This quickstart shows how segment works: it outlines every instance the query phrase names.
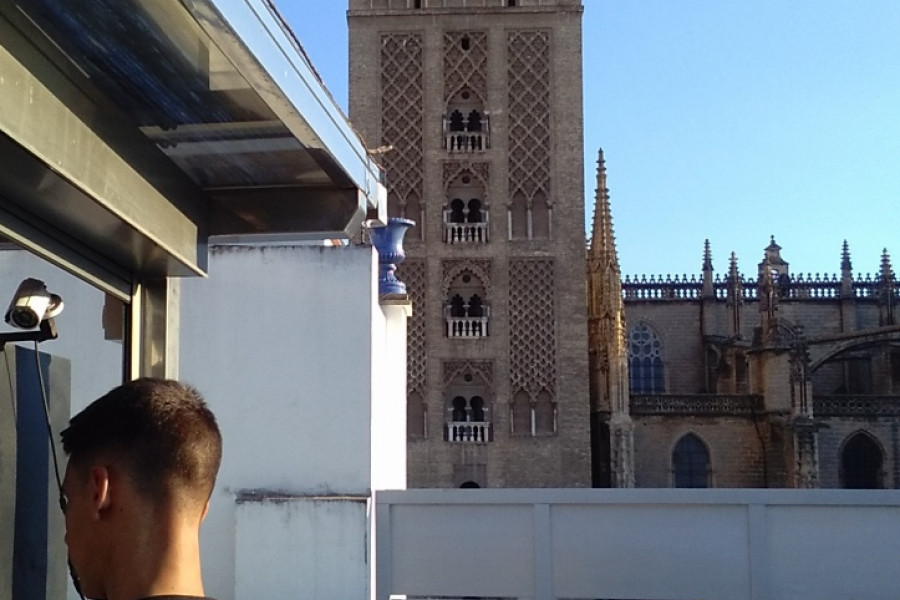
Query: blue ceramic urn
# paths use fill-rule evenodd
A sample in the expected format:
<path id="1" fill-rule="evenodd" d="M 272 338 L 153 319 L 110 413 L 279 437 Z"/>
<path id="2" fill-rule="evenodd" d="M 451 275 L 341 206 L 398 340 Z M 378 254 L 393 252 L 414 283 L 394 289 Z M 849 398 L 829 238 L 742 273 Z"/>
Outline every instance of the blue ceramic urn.
<path id="1" fill-rule="evenodd" d="M 406 294 L 406 285 L 395 277 L 396 266 L 404 260 L 403 240 L 407 230 L 416 225 L 414 220 L 400 218 L 389 218 L 386 226 L 374 227 L 369 230 L 371 240 L 379 255 L 379 295 Z"/>

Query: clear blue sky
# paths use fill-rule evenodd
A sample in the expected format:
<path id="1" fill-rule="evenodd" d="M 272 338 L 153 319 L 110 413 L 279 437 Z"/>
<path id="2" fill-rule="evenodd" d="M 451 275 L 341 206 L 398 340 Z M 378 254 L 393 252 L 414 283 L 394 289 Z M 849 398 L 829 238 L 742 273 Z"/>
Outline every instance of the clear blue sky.
<path id="1" fill-rule="evenodd" d="M 731 250 L 738 255 L 741 272 L 753 274 L 772 233 L 794 272 L 838 272 L 842 240 L 848 239 L 855 272 L 876 272 L 883 247 L 891 253 L 896 272 L 900 270 L 900 0 L 584 0 L 585 142 L 587 222 L 592 215 L 597 148 L 605 151 L 622 274 L 699 273 L 704 239 L 710 238 L 716 272 L 725 274 Z M 344 0 L 276 0 L 340 106 L 347 107 L 347 31 Z"/>

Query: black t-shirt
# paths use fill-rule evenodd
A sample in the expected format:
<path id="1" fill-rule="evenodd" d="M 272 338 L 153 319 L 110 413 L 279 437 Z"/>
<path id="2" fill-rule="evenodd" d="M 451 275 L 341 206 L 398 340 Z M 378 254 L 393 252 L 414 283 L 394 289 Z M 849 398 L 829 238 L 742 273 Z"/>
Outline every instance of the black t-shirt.
<path id="1" fill-rule="evenodd" d="M 148 597 L 141 600 L 214 600 L 214 599 L 207 597 L 188 596 L 180 595 L 167 595 L 163 596 L 158 596 Z"/>

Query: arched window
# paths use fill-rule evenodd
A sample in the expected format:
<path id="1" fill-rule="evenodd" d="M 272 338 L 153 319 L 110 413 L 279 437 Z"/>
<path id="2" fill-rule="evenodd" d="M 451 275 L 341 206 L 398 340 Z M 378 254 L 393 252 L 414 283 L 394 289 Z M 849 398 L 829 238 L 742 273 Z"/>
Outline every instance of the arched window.
<path id="1" fill-rule="evenodd" d="M 520 192 L 516 192 L 513 196 L 512 200 L 509 206 L 509 239 L 528 239 L 529 235 L 528 226 L 528 217 L 529 209 L 526 197 Z"/>
<path id="2" fill-rule="evenodd" d="M 468 203 L 468 213 L 465 220 L 469 223 L 479 223 L 483 221 L 481 209 L 481 202 L 477 198 L 473 198 Z"/>
<path id="3" fill-rule="evenodd" d="M 446 336 L 452 338 L 465 338 L 470 339 L 483 338 L 489 336 L 490 303 L 488 301 L 485 288 L 479 275 L 468 269 L 463 269 L 454 276 L 448 288 L 448 296 L 444 314 L 446 326 Z"/>
<path id="4" fill-rule="evenodd" d="M 469 113 L 467 117 L 466 130 L 470 132 L 478 132 L 482 131 L 482 117 L 481 113 L 477 110 L 473 109 Z"/>
<path id="5" fill-rule="evenodd" d="M 468 421 L 468 417 L 466 407 L 467 402 L 465 398 L 461 396 L 455 396 L 452 401 L 452 422 L 464 422 Z"/>
<path id="6" fill-rule="evenodd" d="M 674 487 L 681 488 L 709 488 L 709 454 L 704 443 L 695 434 L 687 434 L 680 439 L 676 445 L 672 457 L 672 466 L 674 482 Z"/>
<path id="7" fill-rule="evenodd" d="M 455 91 L 448 100 L 445 115 L 442 119 L 444 136 L 444 149 L 452 153 L 479 153 L 489 149 L 490 119 L 484 108 L 484 98 L 474 90 L 464 87 Z M 471 42 L 469 38 L 463 38 L 460 43 L 465 46 L 467 39 Z"/>
<path id="8" fill-rule="evenodd" d="M 631 330 L 629 337 L 629 374 L 630 392 L 634 394 L 662 394 L 665 390 L 662 355 L 662 343 L 654 330 L 645 323 L 638 323 Z"/>
<path id="9" fill-rule="evenodd" d="M 532 408 L 529 399 L 528 394 L 523 391 L 520 391 L 515 394 L 511 408 L 512 415 L 511 422 L 513 435 L 524 436 L 528 436 L 532 435 Z"/>
<path id="10" fill-rule="evenodd" d="M 484 402 L 483 398 L 479 396 L 475 396 L 470 400 L 471 412 L 471 421 L 476 422 L 485 422 L 485 417 Z"/>
<path id="11" fill-rule="evenodd" d="M 464 210 L 465 206 L 462 200 L 457 197 L 450 202 L 450 208 L 449 221 L 452 223 L 463 223 L 466 219 L 465 211 Z"/>
<path id="12" fill-rule="evenodd" d="M 450 115 L 449 122 L 449 130 L 452 132 L 461 132 L 465 130 L 465 120 L 463 115 L 461 111 L 457 110 L 453 110 Z"/>
<path id="13" fill-rule="evenodd" d="M 489 228 L 488 223 L 489 212 L 485 192 L 484 181 L 469 171 L 464 171 L 450 181 L 446 189 L 446 195 L 447 201 L 443 208 L 444 242 L 452 244 L 486 243 L 488 239 Z"/>
<path id="14" fill-rule="evenodd" d="M 465 303 L 462 297 L 458 294 L 455 295 L 450 298 L 450 307 L 449 311 L 451 317 L 466 317 L 466 312 Z"/>
<path id="15" fill-rule="evenodd" d="M 476 294 L 471 296 L 469 300 L 469 306 L 467 311 L 466 316 L 473 317 L 484 317 L 484 308 L 482 298 Z"/>
<path id="16" fill-rule="evenodd" d="M 466 481 L 460 485 L 461 490 L 462 489 L 478 489 L 481 487 L 478 483 L 471 481 Z"/>
<path id="17" fill-rule="evenodd" d="M 475 395 L 470 397 L 458 395 L 452 398 L 449 408 L 449 420 L 444 427 L 446 441 L 461 443 L 486 443 L 492 441 L 492 422 L 490 412 L 490 407 L 483 396 Z"/>
<path id="18" fill-rule="evenodd" d="M 533 409 L 534 411 L 534 430 L 535 435 L 545 435 L 555 433 L 556 428 L 555 404 L 550 393 L 543 389 L 537 396 Z"/>
<path id="19" fill-rule="evenodd" d="M 547 239 L 551 237 L 551 210 L 545 194 L 542 192 L 537 192 L 532 200 L 531 211 L 531 237 L 534 239 Z"/>
<path id="20" fill-rule="evenodd" d="M 883 456 L 882 451 L 878 444 L 869 434 L 862 432 L 857 432 L 850 437 L 844 445 L 841 455 L 841 478 L 843 487 L 847 489 L 881 489 L 883 485 Z"/>

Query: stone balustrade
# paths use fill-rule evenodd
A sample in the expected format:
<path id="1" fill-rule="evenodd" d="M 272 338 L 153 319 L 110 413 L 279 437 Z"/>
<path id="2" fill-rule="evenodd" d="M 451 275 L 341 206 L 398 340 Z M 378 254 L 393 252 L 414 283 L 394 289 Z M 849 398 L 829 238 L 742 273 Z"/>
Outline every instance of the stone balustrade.
<path id="1" fill-rule="evenodd" d="M 451 153 L 478 153 L 483 152 L 489 148 L 489 137 L 487 133 L 483 132 L 445 132 L 444 146 L 447 151 Z"/>
<path id="2" fill-rule="evenodd" d="M 703 285 L 702 277 L 682 275 L 627 276 L 622 281 L 622 298 L 627 301 L 664 301 L 695 300 L 701 298 Z M 834 300 L 842 297 L 842 283 L 837 275 L 805 274 L 800 273 L 788 276 L 777 283 L 778 298 L 788 301 L 797 301 Z M 754 301 L 759 299 L 759 282 L 754 278 L 741 276 L 736 283 L 717 275 L 713 282 L 713 297 L 717 300 L 727 300 L 731 287 L 737 287 L 743 301 Z M 879 277 L 859 274 L 851 282 L 851 297 L 859 299 L 876 299 L 883 293 L 884 284 Z M 900 302 L 900 286 L 893 285 L 893 293 Z"/>
<path id="3" fill-rule="evenodd" d="M 854 416 L 873 417 L 895 417 L 900 416 L 900 407 L 895 396 L 857 395 L 825 395 L 815 394 L 813 398 L 813 416 L 818 417 L 850 417 Z"/>
<path id="4" fill-rule="evenodd" d="M 488 337 L 488 328 L 489 316 L 481 316 L 479 317 L 446 317 L 447 329 L 447 337 L 452 338 L 481 338 Z"/>
<path id="5" fill-rule="evenodd" d="M 486 443 L 492 440 L 492 424 L 489 422 L 467 422 L 451 421 L 446 423 L 446 437 L 447 441 L 461 443 Z"/>
<path id="6" fill-rule="evenodd" d="M 755 395 L 695 394 L 674 395 L 670 394 L 648 395 L 641 395 L 631 394 L 630 399 L 630 412 L 634 415 L 738 415 L 751 416 L 762 411 L 762 397 Z"/>
<path id="7" fill-rule="evenodd" d="M 448 213 L 445 212 L 444 221 L 444 242 L 450 244 L 482 244 L 488 242 L 489 224 L 487 221 L 487 214 L 483 212 L 484 222 L 470 223 L 459 223 L 449 222 L 448 217 Z"/>

